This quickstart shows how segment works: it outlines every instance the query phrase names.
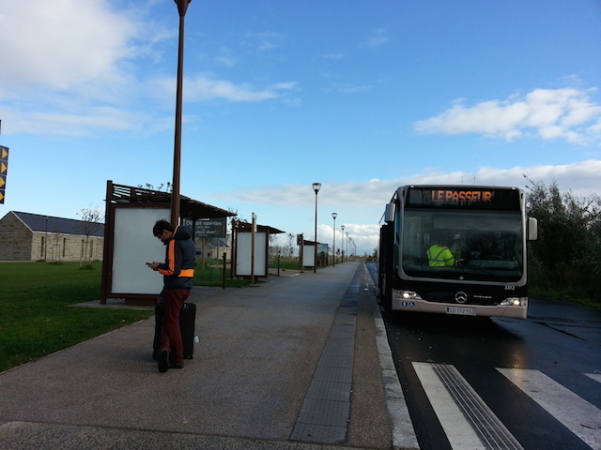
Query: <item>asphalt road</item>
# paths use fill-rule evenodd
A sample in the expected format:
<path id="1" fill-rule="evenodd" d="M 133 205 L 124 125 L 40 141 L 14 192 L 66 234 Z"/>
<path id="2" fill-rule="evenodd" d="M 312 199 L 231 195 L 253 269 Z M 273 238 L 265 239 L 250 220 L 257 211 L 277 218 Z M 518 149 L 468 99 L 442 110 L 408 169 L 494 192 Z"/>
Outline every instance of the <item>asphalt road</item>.
<path id="1" fill-rule="evenodd" d="M 394 361 L 421 449 L 505 448 L 558 450 L 601 449 L 601 311 L 569 303 L 540 298 L 531 298 L 528 318 L 524 320 L 495 318 L 491 319 L 419 314 L 383 313 Z M 376 267 L 370 266 L 372 274 Z"/>

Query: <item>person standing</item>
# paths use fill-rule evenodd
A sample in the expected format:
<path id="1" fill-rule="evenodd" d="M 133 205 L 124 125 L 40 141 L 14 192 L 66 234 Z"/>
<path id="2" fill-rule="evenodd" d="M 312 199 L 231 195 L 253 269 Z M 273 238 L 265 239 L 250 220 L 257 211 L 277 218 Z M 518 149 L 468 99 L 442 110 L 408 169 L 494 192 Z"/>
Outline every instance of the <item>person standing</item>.
<path id="1" fill-rule="evenodd" d="M 196 252 L 194 244 L 191 238 L 191 231 L 186 227 L 175 227 L 166 220 L 158 220 L 153 227 L 153 235 L 162 241 L 166 247 L 165 263 L 153 262 L 148 266 L 163 275 L 163 290 L 161 294 L 163 306 L 160 343 L 158 354 L 158 368 L 159 372 L 165 372 L 170 368 L 184 368 L 183 347 L 179 322 L 182 306 L 189 296 L 193 286 L 194 268 L 196 264 Z"/>

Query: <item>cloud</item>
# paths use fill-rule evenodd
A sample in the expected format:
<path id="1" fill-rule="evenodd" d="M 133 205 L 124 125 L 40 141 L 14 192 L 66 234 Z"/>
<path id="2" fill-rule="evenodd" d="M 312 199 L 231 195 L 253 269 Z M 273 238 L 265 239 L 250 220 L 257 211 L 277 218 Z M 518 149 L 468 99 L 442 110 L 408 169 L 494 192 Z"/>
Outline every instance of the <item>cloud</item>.
<path id="1" fill-rule="evenodd" d="M 279 98 L 282 92 L 295 90 L 297 86 L 295 82 L 287 82 L 275 83 L 259 90 L 248 83 L 236 83 L 226 80 L 217 79 L 209 75 L 200 74 L 195 76 L 184 79 L 184 101 L 192 103 L 215 100 L 223 100 L 236 103 L 243 102 L 259 102 Z M 147 91 L 152 92 L 155 97 L 161 100 L 173 99 L 175 93 L 176 85 L 175 78 L 166 77 L 164 78 L 159 78 L 149 81 Z"/>
<path id="2" fill-rule="evenodd" d="M 274 85 L 266 89 L 260 90 L 253 89 L 248 83 L 236 84 L 232 82 L 224 80 L 216 80 L 206 76 L 200 75 L 186 82 L 186 101 L 202 101 L 218 99 L 227 100 L 233 102 L 258 102 L 276 98 L 278 91 L 290 89 L 293 85 L 292 84 L 286 85 Z"/>
<path id="3" fill-rule="evenodd" d="M 390 180 L 375 180 L 340 183 L 323 184 L 319 196 L 319 204 L 325 206 L 334 206 L 355 209 L 360 216 L 363 209 L 375 207 L 383 209 L 398 187 L 407 184 L 441 184 L 515 186 L 523 188 L 529 183 L 527 179 L 549 183 L 556 181 L 562 190 L 570 190 L 578 195 L 589 196 L 596 193 L 598 187 L 601 183 L 601 160 L 590 160 L 567 165 L 541 165 L 529 167 L 518 166 L 510 169 L 502 169 L 486 167 L 480 168 L 476 173 L 460 172 L 444 172 L 434 171 L 417 174 L 413 176 Z M 314 200 L 313 194 L 309 185 L 287 185 L 275 187 L 271 186 L 225 192 L 216 195 L 220 200 L 232 202 L 267 205 L 282 207 L 311 205 Z M 364 216 L 364 220 L 371 221 L 376 217 Z"/>
<path id="4" fill-rule="evenodd" d="M 411 184 L 438 184 L 514 186 L 524 189 L 530 185 L 530 181 L 548 184 L 556 182 L 561 192 L 571 191 L 575 196 L 590 197 L 598 194 L 598 188 L 601 184 L 601 160 L 589 160 L 563 165 L 518 166 L 507 169 L 488 167 L 481 167 L 475 173 L 459 172 L 428 171 L 411 176 L 388 180 L 374 179 L 370 180 L 340 183 L 323 183 L 319 195 L 319 208 L 318 241 L 331 243 L 333 236 L 331 212 L 335 210 L 338 214 L 336 221 L 336 232 L 339 240 L 340 225 L 345 224 L 345 230 L 353 239 L 358 249 L 358 254 L 371 253 L 377 247 L 379 236 L 379 221 L 382 216 L 385 205 L 399 186 Z M 260 219 L 290 233 L 302 233 L 307 223 L 294 221 L 300 211 L 306 211 L 310 217 L 315 198 L 309 183 L 300 185 L 267 186 L 212 194 L 217 201 L 228 202 L 240 205 L 240 209 L 245 209 L 247 204 L 259 212 Z M 308 234 L 312 240 L 313 231 Z"/>
<path id="5" fill-rule="evenodd" d="M 385 29 L 373 29 L 370 34 L 360 45 L 360 47 L 376 48 L 382 46 L 388 42 L 389 40 Z"/>
<path id="6" fill-rule="evenodd" d="M 135 63 L 142 58 L 158 59 L 161 53 L 158 44 L 174 37 L 174 33 L 148 19 L 147 4 L 138 3 L 130 9 L 116 9 L 113 2 L 102 0 L 57 0 L 50 2 L 43 0 L 30 0 L 26 2 L 2 2 L 0 13 L 0 27 L 5 37 L 0 48 L 0 61 L 11 61 L 0 72 L 0 112 L 6 124 L 3 131 L 8 134 L 23 133 L 34 134 L 38 133 L 60 135 L 88 135 L 97 130 L 114 130 L 119 131 L 137 129 L 147 113 L 136 110 L 140 93 L 140 84 L 136 77 Z"/>
<path id="7" fill-rule="evenodd" d="M 245 35 L 245 44 L 253 50 L 257 52 L 269 52 L 279 48 L 284 38 L 280 33 L 268 31 L 262 32 L 247 32 Z"/>
<path id="8" fill-rule="evenodd" d="M 345 225 L 344 235 L 345 254 L 354 254 L 362 256 L 365 254 L 371 255 L 378 246 L 379 238 L 380 225 L 376 224 L 366 224 L 362 225 L 352 224 Z M 334 242 L 334 235 L 333 226 L 323 224 L 318 227 L 318 241 L 326 243 L 331 247 Z M 337 225 L 335 240 L 337 250 L 341 247 L 342 229 Z M 348 237 L 345 236 L 348 232 Z"/>
<path id="9" fill-rule="evenodd" d="M 339 60 L 344 58 L 346 56 L 342 53 L 328 53 L 330 54 L 325 54 L 318 56 L 318 59 L 331 60 Z"/>
<path id="10" fill-rule="evenodd" d="M 509 140 L 527 137 L 536 137 L 546 140 L 562 139 L 571 143 L 583 145 L 598 139 L 601 126 L 601 105 L 594 103 L 591 97 L 593 90 L 581 90 L 569 88 L 562 89 L 537 89 L 521 97 L 512 97 L 506 100 L 492 100 L 479 103 L 473 106 L 466 106 L 463 100 L 458 100 L 447 110 L 435 117 L 414 123 L 414 129 L 420 134 L 440 134 L 453 135 L 473 133 L 483 134 L 488 137 Z"/>
<path id="11" fill-rule="evenodd" d="M 0 28 L 6 38 L 0 46 L 0 60 L 9 61 L 0 72 L 0 113 L 5 125 L 3 130 L 5 134 L 27 133 L 72 136 L 89 136 L 100 132 L 154 130 L 161 121 L 148 108 L 148 100 L 159 100 L 154 106 L 172 105 L 175 94 L 175 77 L 163 76 L 163 44 L 175 41 L 178 32 L 152 20 L 153 9 L 158 1 L 128 2 L 128 9 L 116 7 L 124 3 L 104 0 L 30 0 L 26 2 L 3 1 L 0 11 Z M 189 76 L 185 81 L 184 101 L 199 102 L 218 99 L 230 102 L 259 102 L 284 97 L 286 92 L 296 89 L 295 82 L 276 83 L 258 88 L 246 83 L 237 83 L 200 74 Z M 269 40 L 276 40 L 281 37 L 271 32 L 251 36 L 259 48 L 267 49 Z M 236 62 L 224 48 L 219 62 L 232 66 Z"/>
<path id="12" fill-rule="evenodd" d="M 117 131 L 129 131 L 140 129 L 140 124 L 149 123 L 151 118 L 139 113 L 127 111 L 112 107 L 93 107 L 86 111 L 79 113 L 57 112 L 36 112 L 25 115 L 15 114 L 4 108 L 0 108 L 0 117 L 9 118 L 12 133 L 26 132 L 32 134 L 75 136 L 88 136 L 91 129 L 109 129 Z"/>
<path id="13" fill-rule="evenodd" d="M 358 207 L 362 206 L 383 204 L 382 193 L 386 191 L 386 199 L 390 198 L 394 189 L 398 186 L 398 180 L 383 181 L 379 180 L 372 180 L 367 182 L 352 182 L 328 184 L 323 184 L 319 194 L 319 202 L 323 205 L 338 205 L 351 204 Z M 271 186 L 247 189 L 242 189 L 218 194 L 219 198 L 225 201 L 233 201 L 241 203 L 274 205 L 283 206 L 312 204 L 314 200 L 314 194 L 309 184 L 305 185 L 289 185 L 275 187 Z"/>
<path id="14" fill-rule="evenodd" d="M 76 0 L 30 0 L 26 2 L 3 2 L 0 18 L 0 27 L 5 38 L 0 49 L 0 61 L 11 61 L 0 72 L 0 96 L 7 96 L 11 92 L 21 93 L 30 91 L 31 87 L 64 91 L 95 82 L 118 83 L 127 77 L 118 62 L 134 57 L 141 47 L 135 44 L 136 39 L 147 34 L 133 13 L 114 10 L 109 2 L 98 0 L 87 0 L 83 2 Z M 155 35 L 161 34 L 159 27 Z"/>
<path id="15" fill-rule="evenodd" d="M 326 92 L 335 92 L 345 94 L 352 94 L 363 93 L 368 92 L 373 89 L 373 85 L 356 85 L 341 83 L 335 83 L 329 88 L 325 89 Z"/>
<path id="16" fill-rule="evenodd" d="M 556 181 L 562 190 L 570 190 L 578 195 L 589 196 L 598 192 L 598 188 L 601 184 L 601 160 L 588 160 L 565 165 L 554 165 L 518 166 L 508 169 L 481 167 L 475 173 L 457 171 L 453 172 L 429 171 L 406 177 L 389 180 L 371 179 L 373 180 L 329 184 L 323 183 L 319 195 L 319 205 L 351 205 L 359 210 L 366 207 L 382 206 L 389 201 L 398 186 L 410 184 L 440 184 L 514 186 L 524 188 L 528 183 L 527 179 L 549 183 Z M 218 193 L 220 199 L 242 203 L 280 206 L 309 205 L 314 201 L 313 193 L 309 184 L 301 185 L 269 186 Z"/>
<path id="17" fill-rule="evenodd" d="M 236 66 L 237 62 L 235 58 L 233 56 L 225 55 L 220 55 L 216 57 L 215 56 L 215 61 L 227 67 L 232 67 Z"/>

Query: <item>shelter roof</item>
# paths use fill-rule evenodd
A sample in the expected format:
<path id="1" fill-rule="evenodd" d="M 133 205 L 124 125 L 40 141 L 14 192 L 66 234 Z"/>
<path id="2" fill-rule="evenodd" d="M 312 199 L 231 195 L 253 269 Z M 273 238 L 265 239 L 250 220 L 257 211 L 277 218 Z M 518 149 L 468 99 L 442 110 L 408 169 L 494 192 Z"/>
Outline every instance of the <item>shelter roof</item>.
<path id="1" fill-rule="evenodd" d="M 112 184 L 112 191 L 108 200 L 114 203 L 143 204 L 153 203 L 160 204 L 171 204 L 171 193 L 138 187 Z M 214 206 L 180 195 L 180 216 L 183 218 L 194 219 L 228 217 L 236 216 L 236 214 Z"/>
<path id="2" fill-rule="evenodd" d="M 266 231 L 270 234 L 278 234 L 285 233 L 285 231 L 279 230 L 279 229 L 268 226 L 262 225 L 258 225 L 257 223 L 257 230 L 262 231 Z M 251 228 L 253 223 L 238 221 L 234 221 L 233 224 L 235 229 L 250 230 Z"/>

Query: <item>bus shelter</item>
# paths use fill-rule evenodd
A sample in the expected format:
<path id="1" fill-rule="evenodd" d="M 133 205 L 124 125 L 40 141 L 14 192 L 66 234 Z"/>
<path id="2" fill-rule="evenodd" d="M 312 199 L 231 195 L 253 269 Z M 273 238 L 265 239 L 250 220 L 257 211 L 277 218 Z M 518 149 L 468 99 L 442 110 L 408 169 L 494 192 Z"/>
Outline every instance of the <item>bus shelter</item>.
<path id="1" fill-rule="evenodd" d="M 297 238 L 297 243 L 300 248 L 299 254 L 300 256 L 300 268 L 314 268 L 317 262 L 317 267 L 323 267 L 327 266 L 328 260 L 329 245 L 322 243 L 304 239 L 304 235 L 299 235 Z"/>
<path id="2" fill-rule="evenodd" d="M 101 287 L 101 304 L 106 304 L 108 298 L 124 299 L 127 305 L 153 305 L 162 288 L 163 277 L 148 268 L 146 262 L 165 261 L 165 246 L 152 235 L 152 228 L 155 222 L 160 219 L 170 220 L 171 210 L 171 193 L 149 189 L 115 184 L 109 180 L 107 184 L 105 215 L 105 229 Z M 232 217 L 234 213 L 201 202 L 184 196 L 180 196 L 180 223 L 191 224 L 195 236 L 195 224 L 201 219 Z"/>
<path id="3" fill-rule="evenodd" d="M 256 229 L 253 231 L 253 224 L 248 222 L 234 221 L 232 225 L 233 248 L 232 259 L 232 276 L 243 278 L 268 277 L 268 269 L 269 243 L 271 235 L 280 234 L 285 232 L 272 227 L 263 225 L 256 225 Z"/>

